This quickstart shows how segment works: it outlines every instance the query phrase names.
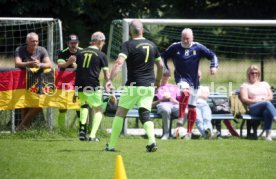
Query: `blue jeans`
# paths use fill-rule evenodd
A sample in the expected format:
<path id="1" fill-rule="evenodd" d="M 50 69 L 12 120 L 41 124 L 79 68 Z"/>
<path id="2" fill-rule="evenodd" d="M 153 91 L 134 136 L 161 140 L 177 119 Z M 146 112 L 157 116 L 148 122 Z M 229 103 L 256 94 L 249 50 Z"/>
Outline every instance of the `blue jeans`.
<path id="1" fill-rule="evenodd" d="M 209 128 L 211 131 L 212 133 L 212 122 L 211 124 L 212 117 L 212 113 L 210 108 L 207 102 L 203 101 L 205 102 L 199 102 L 197 103 L 196 112 L 197 117 L 196 120 L 196 125 L 198 129 L 202 136 L 206 135 L 205 134 L 205 130 Z"/>
<path id="2" fill-rule="evenodd" d="M 265 101 L 263 102 L 259 102 L 250 106 L 249 109 L 249 114 L 252 115 L 260 117 L 263 117 L 264 121 L 264 129 L 267 130 L 271 130 L 272 128 L 272 122 L 273 120 L 276 116 L 276 110 L 272 103 L 269 101 Z"/>

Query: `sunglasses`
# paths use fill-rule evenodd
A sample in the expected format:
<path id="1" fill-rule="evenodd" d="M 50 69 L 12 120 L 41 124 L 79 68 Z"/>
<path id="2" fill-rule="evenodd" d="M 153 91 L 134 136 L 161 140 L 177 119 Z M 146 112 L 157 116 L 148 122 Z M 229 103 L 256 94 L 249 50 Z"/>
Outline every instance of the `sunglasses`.
<path id="1" fill-rule="evenodd" d="M 256 72 L 250 72 L 251 75 L 255 75 L 254 74 L 258 75 L 260 73 Z"/>

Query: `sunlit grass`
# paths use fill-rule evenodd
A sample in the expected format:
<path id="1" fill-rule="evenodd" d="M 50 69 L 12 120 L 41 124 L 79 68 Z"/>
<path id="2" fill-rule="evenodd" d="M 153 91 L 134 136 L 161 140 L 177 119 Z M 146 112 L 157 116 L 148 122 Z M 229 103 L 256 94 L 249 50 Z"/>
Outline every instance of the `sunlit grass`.
<path id="1" fill-rule="evenodd" d="M 250 140 L 240 140 L 235 138 L 231 138 L 222 140 L 195 140 L 187 141 L 181 140 L 157 141 L 159 148 L 157 152 L 153 153 L 145 153 L 145 147 L 147 140 L 140 137 L 121 137 L 118 142 L 117 148 L 118 152 L 112 153 L 102 152 L 108 139 L 104 138 L 98 143 L 81 142 L 76 138 L 67 138 L 47 134 L 38 138 L 31 137 L 23 139 L 14 138 L 4 139 L 0 139 L 0 151 L 1 155 L 0 160 L 0 178 L 92 178 L 99 179 L 114 178 L 115 168 L 115 161 L 117 154 L 122 156 L 128 179 L 143 179 L 198 178 L 274 178 L 274 171 L 276 163 L 275 142 L 267 142 L 263 140 L 254 141 Z"/>

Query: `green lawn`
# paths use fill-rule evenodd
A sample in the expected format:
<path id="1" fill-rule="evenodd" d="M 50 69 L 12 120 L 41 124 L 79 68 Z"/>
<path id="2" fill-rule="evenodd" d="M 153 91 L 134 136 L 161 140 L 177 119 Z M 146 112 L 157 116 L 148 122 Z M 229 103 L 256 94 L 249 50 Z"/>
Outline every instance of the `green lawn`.
<path id="1" fill-rule="evenodd" d="M 159 148 L 156 153 L 145 153 L 145 147 L 147 140 L 140 137 L 121 137 L 117 146 L 118 153 L 101 152 L 109 138 L 102 138 L 101 142 L 97 143 L 80 142 L 76 137 L 64 137 L 55 133 L 34 134 L 23 134 L 23 137 L 19 134 L 8 135 L 0 134 L 0 178 L 83 178 L 110 179 L 114 177 L 115 161 L 117 155 L 122 155 L 128 178 L 135 179 L 186 178 L 274 178 L 276 166 L 276 141 L 270 142 L 262 140 L 248 140 L 233 138 L 228 138 L 221 140 L 195 140 L 187 141 L 181 140 L 157 141 Z"/>
<path id="2" fill-rule="evenodd" d="M 115 161 L 116 156 L 120 154 L 122 155 L 128 178 L 133 179 L 144 179 L 197 178 L 274 178 L 276 169 L 276 142 L 267 142 L 263 140 L 247 140 L 235 138 L 208 141 L 204 140 L 193 140 L 189 141 L 179 140 L 175 140 L 165 141 L 157 140 L 159 148 L 158 152 L 154 153 L 145 153 L 145 147 L 147 140 L 140 137 L 121 137 L 118 144 L 117 148 L 120 152 L 112 153 L 106 153 L 102 151 L 108 139 L 108 135 L 101 130 L 101 143 L 96 143 L 80 142 L 77 138 L 77 122 L 73 123 L 73 132 L 69 133 L 55 132 L 57 131 L 49 132 L 45 126 L 35 125 L 35 130 L 30 130 L 24 133 L 10 134 L 0 134 L 0 178 L 29 178 L 83 178 L 110 179 L 114 177 Z M 221 61 L 219 70 L 217 75 L 213 76 L 209 76 L 209 63 L 206 59 L 201 65 L 202 75 L 202 84 L 214 87 L 212 91 L 218 91 L 225 88 L 228 92 L 239 88 L 240 84 L 245 81 L 245 71 L 251 62 L 245 60 L 238 63 L 235 61 Z M 276 62 L 274 60 L 265 63 L 265 80 L 275 86 L 276 82 L 275 73 Z M 7 124 L 10 119 L 10 115 L 9 111 L 3 112 L 0 113 L 0 129 L 7 129 Z M 102 122 L 101 129 L 110 128 L 112 119 L 108 118 Z M 69 121 L 71 123 L 75 115 L 75 111 L 70 110 Z M 54 119 L 54 126 L 56 127 L 57 108 L 53 113 Z M 157 128 L 161 128 L 160 120 L 154 120 Z M 121 79 L 119 75 L 115 83 L 119 86 Z M 134 120 L 130 120 L 129 128 L 134 126 Z M 0 60 L 0 66 L 8 66 Z M 240 124 L 236 124 L 237 129 Z"/>

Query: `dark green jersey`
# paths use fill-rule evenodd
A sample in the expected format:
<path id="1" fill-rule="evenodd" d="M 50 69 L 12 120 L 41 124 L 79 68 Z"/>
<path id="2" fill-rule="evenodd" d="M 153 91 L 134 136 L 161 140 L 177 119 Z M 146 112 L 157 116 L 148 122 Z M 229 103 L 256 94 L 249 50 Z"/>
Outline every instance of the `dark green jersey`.
<path id="1" fill-rule="evenodd" d="M 154 67 L 154 61 L 156 60 L 160 60 L 160 55 L 158 50 L 155 44 L 152 42 L 144 38 L 141 38 L 137 39 L 132 39 L 127 41 L 123 44 L 121 53 L 119 54 L 126 57 L 127 71 L 127 76 L 128 76 L 126 84 L 128 86 L 132 85 L 135 86 L 150 86 L 155 82 Z"/>
<path id="2" fill-rule="evenodd" d="M 99 80 L 99 76 L 102 68 L 108 68 L 108 62 L 105 54 L 99 50 L 96 46 L 90 46 L 86 48 L 80 51 L 80 52 L 77 56 L 77 61 L 76 59 L 77 66 L 76 73 L 75 86 L 78 86 L 78 91 L 83 91 L 85 87 L 92 87 L 93 89 L 100 86 Z"/>
<path id="3" fill-rule="evenodd" d="M 67 48 L 59 52 L 57 61 L 58 63 L 63 62 L 67 62 L 69 57 L 72 55 L 76 55 L 77 57 L 77 55 L 80 51 L 81 50 L 83 49 L 79 47 L 77 48 L 77 52 L 75 53 L 70 52 L 69 48 L 67 46 Z M 68 68 L 73 68 L 72 64 L 67 67 Z"/>

